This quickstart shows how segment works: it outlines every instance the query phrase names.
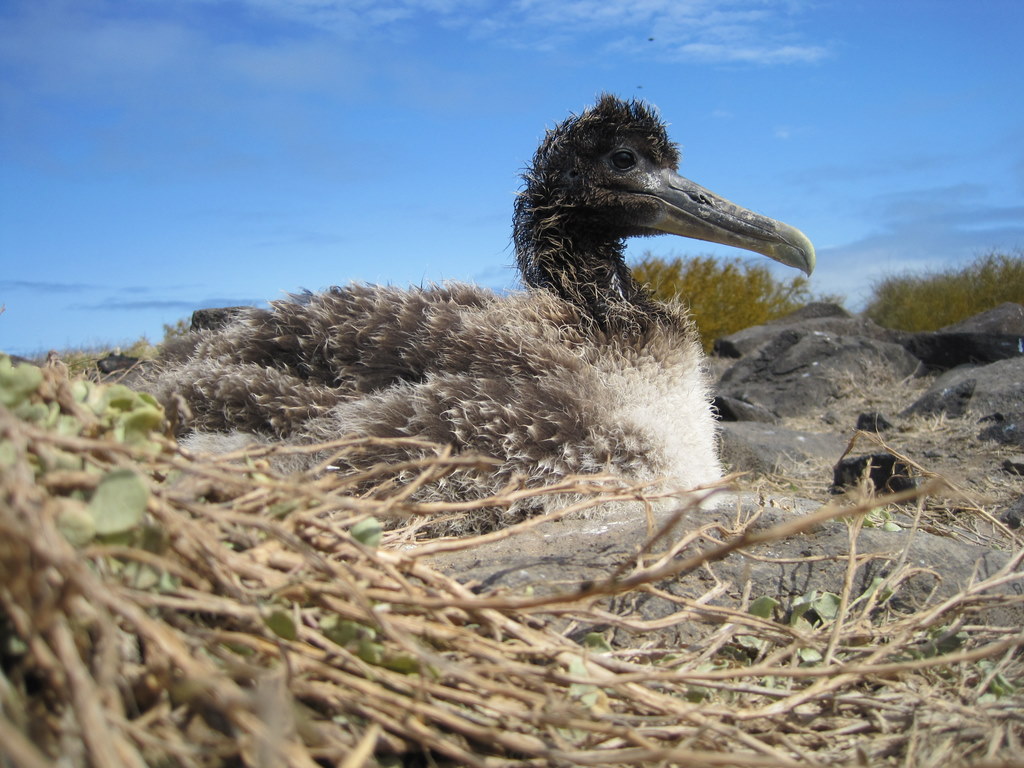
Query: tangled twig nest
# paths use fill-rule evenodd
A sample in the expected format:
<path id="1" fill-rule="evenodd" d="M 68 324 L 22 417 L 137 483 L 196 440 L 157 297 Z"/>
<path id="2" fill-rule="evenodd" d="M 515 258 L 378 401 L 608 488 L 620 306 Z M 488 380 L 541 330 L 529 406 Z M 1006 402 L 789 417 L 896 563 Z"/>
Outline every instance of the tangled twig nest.
<path id="1" fill-rule="evenodd" d="M 275 475 L 256 454 L 196 461 L 163 436 L 146 400 L 100 389 L 84 392 L 53 365 L 2 402 L 0 415 L 0 762 L 34 768 L 61 757 L 66 765 L 126 766 L 317 765 L 684 765 L 700 766 L 1009 764 L 1018 758 L 1024 727 L 1020 627 L 989 626 L 977 618 L 996 605 L 1018 605 L 1022 577 L 1019 551 L 1001 571 L 910 616 L 887 610 L 888 591 L 899 588 L 898 573 L 869 594 L 852 594 L 859 509 L 832 508 L 764 531 L 739 524 L 701 552 L 655 531 L 645 551 L 596 582 L 543 595 L 475 591 L 429 566 L 428 557 L 440 549 L 478 546 L 489 537 L 423 541 L 422 519 L 472 513 L 472 506 L 418 507 L 402 487 L 354 496 L 367 477 Z M 780 540 L 841 514 L 853 518 L 846 589 L 829 600 L 785 612 L 770 596 L 748 595 L 742 611 L 675 596 L 677 611 L 657 621 L 608 610 L 609 597 L 660 591 L 659 583 L 759 541 Z M 514 488 L 481 504 L 508 504 L 521 494 L 563 493 L 587 505 L 644 492 L 593 478 L 542 490 Z M 651 653 L 644 634 L 676 623 L 706 623 L 708 640 L 700 645 Z M 568 615 L 576 626 L 626 625 L 637 645 L 611 645 L 597 632 L 579 643 L 563 630 Z M 442 454 L 407 470 L 424 482 L 464 460 Z M 487 536 L 515 537 L 530 521 Z M 413 520 L 390 530 L 379 521 Z"/>

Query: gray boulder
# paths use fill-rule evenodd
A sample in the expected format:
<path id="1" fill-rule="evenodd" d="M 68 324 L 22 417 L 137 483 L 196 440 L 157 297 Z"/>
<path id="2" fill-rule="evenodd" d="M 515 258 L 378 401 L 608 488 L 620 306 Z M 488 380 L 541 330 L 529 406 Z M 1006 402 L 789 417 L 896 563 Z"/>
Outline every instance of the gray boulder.
<path id="1" fill-rule="evenodd" d="M 883 414 L 876 412 L 865 412 L 858 415 L 855 427 L 858 430 L 869 432 L 880 433 L 893 429 L 893 425 Z"/>
<path id="2" fill-rule="evenodd" d="M 981 419 L 980 423 L 986 425 L 978 435 L 980 440 L 990 440 L 1005 445 L 1024 447 L 1024 411 L 1012 413 L 994 413 Z"/>
<path id="3" fill-rule="evenodd" d="M 1021 496 L 1011 503 L 999 514 L 998 520 L 1014 531 L 1024 526 L 1024 496 Z"/>
<path id="4" fill-rule="evenodd" d="M 849 319 L 855 316 L 840 304 L 829 302 L 811 302 L 783 317 L 772 321 L 768 324 L 790 324 L 805 320 L 829 317 L 845 318 Z"/>
<path id="5" fill-rule="evenodd" d="M 1006 302 L 994 308 L 978 314 L 960 322 L 940 329 L 940 332 L 979 333 L 1002 334 L 1024 336 L 1024 305 L 1018 303 Z"/>
<path id="6" fill-rule="evenodd" d="M 720 421 L 725 422 L 744 422 L 748 421 L 770 423 L 779 421 L 773 413 L 763 406 L 748 402 L 744 400 L 726 395 L 717 395 L 714 399 L 713 405 Z"/>
<path id="7" fill-rule="evenodd" d="M 773 337 L 725 371 L 719 382 L 719 394 L 762 407 L 781 417 L 806 413 L 811 405 L 817 408 L 840 396 L 844 383 L 860 380 L 868 387 L 879 373 L 902 378 L 917 373 L 920 362 L 899 344 L 862 335 L 837 334 L 815 329 L 811 324 L 820 322 L 813 319 L 800 328 L 789 327 L 775 332 Z"/>
<path id="8" fill-rule="evenodd" d="M 916 401 L 904 411 L 902 415 L 933 415 L 941 413 L 954 417 L 967 416 L 981 417 L 996 413 L 1012 413 L 1020 411 L 1024 402 L 1024 357 L 1017 357 L 979 366 L 962 366 L 946 372 L 938 377 L 933 385 Z"/>
<path id="9" fill-rule="evenodd" d="M 190 330 L 194 332 L 202 330 L 215 330 L 225 326 L 241 314 L 252 308 L 248 306 L 234 306 L 230 307 L 196 309 L 191 316 Z"/>
<path id="10" fill-rule="evenodd" d="M 712 354 L 725 358 L 739 358 L 752 354 L 775 340 L 782 331 L 791 330 L 850 336 L 862 336 L 870 339 L 901 344 L 931 370 L 945 370 L 966 363 L 986 363 L 1024 355 L 1024 305 L 1006 303 L 938 331 L 914 333 L 884 328 L 866 318 L 853 316 L 839 305 L 827 303 L 812 303 L 783 318 L 739 331 L 715 341 Z"/>
<path id="11" fill-rule="evenodd" d="M 930 369 L 945 370 L 965 364 L 987 363 L 1020 356 L 1024 353 L 1024 337 L 1016 335 L 984 332 L 948 332 L 941 331 L 916 333 L 905 339 L 903 343 L 906 349 Z"/>
<path id="12" fill-rule="evenodd" d="M 982 364 L 1024 355 L 1024 305 L 1007 302 L 955 324 L 942 328 L 935 332 L 924 332 L 911 334 L 902 341 L 907 349 L 931 369 L 945 370 L 964 364 Z"/>
<path id="13" fill-rule="evenodd" d="M 865 318 L 854 317 L 848 314 L 819 314 L 813 310 L 806 315 L 799 311 L 773 322 L 751 327 L 714 341 L 712 353 L 717 356 L 727 358 L 739 358 L 752 354 L 773 341 L 783 332 L 812 333 L 851 336 L 861 336 L 871 339 L 888 342 L 901 342 L 909 335 L 904 332 L 886 329 Z M 819 307 L 823 305 L 808 305 Z"/>

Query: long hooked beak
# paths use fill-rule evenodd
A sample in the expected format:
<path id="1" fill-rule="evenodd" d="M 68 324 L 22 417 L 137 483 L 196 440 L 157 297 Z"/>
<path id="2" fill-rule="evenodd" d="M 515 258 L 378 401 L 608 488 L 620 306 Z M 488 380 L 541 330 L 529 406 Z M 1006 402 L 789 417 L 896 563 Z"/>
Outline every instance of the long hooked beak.
<path id="1" fill-rule="evenodd" d="M 783 264 L 799 269 L 810 275 L 816 264 L 814 247 L 806 236 L 796 228 L 745 209 L 721 197 L 668 169 L 663 169 L 656 178 L 655 189 L 650 192 L 662 202 L 663 217 L 649 225 L 654 229 L 691 238 L 738 247 L 764 255 Z"/>

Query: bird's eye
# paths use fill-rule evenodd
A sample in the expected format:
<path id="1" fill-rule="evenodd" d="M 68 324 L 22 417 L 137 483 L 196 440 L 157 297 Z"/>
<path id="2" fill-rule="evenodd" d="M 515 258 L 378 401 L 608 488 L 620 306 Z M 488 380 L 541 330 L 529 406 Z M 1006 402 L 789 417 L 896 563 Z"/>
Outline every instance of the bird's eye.
<path id="1" fill-rule="evenodd" d="M 619 170 L 627 170 L 635 166 L 637 161 L 633 152 L 623 149 L 621 149 L 614 152 L 610 158 L 614 167 Z"/>

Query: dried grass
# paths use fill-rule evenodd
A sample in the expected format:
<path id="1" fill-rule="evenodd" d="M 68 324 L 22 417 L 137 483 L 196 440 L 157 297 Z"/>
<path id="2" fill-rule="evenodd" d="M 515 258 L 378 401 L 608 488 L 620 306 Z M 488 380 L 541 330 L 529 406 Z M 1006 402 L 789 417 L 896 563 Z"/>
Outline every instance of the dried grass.
<path id="1" fill-rule="evenodd" d="M 100 439 L 63 438 L 18 419 L 0 406 L 0 437 L 13 447 L 13 458 L 0 465 L 0 764 L 33 768 L 57 761 L 70 766 L 371 766 L 375 765 L 564 766 L 1019 765 L 1024 724 L 1021 628 L 986 625 L 984 611 L 1021 606 L 1021 549 L 1002 570 L 910 616 L 886 610 L 883 593 L 853 595 L 858 522 L 852 523 L 846 582 L 837 618 L 805 628 L 698 600 L 671 596 L 678 610 L 656 621 L 609 607 L 609 598 L 663 592 L 659 584 L 759 542 L 782 540 L 843 514 L 855 521 L 878 500 L 844 509 L 835 506 L 766 530 L 739 523 L 700 553 L 654 533 L 643 557 L 632 558 L 602 580 L 539 596 L 472 589 L 428 566 L 431 553 L 519 535 L 534 519 L 478 538 L 424 540 L 422 521 L 470 513 L 474 505 L 416 505 L 401 486 L 356 497 L 367 476 L 277 476 L 255 453 L 198 462 L 167 440 L 158 454 Z M 90 491 L 99 475 L 116 467 L 140 472 L 149 488 L 146 543 L 108 541 L 75 549 L 58 530 L 63 498 Z M 599 478 L 541 490 L 512 488 L 480 505 L 506 505 L 524 494 L 559 493 L 585 498 L 576 507 L 643 493 Z M 708 639 L 698 647 L 651 649 L 644 634 L 684 623 L 706 625 Z M 626 626 L 637 647 L 577 643 L 564 632 L 567 616 L 578 626 Z M 38 462 L 56 447 L 86 457 L 86 471 L 36 473 Z M 385 533 L 379 547 L 362 543 L 352 529 L 367 518 L 408 520 L 414 521 Z M 416 483 L 438 477 L 461 460 L 442 454 L 413 468 Z M 805 649 L 817 649 L 821 660 L 806 662 Z M 903 573 L 896 570 L 888 581 L 896 589 Z"/>

